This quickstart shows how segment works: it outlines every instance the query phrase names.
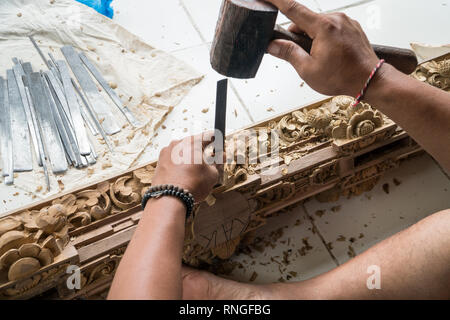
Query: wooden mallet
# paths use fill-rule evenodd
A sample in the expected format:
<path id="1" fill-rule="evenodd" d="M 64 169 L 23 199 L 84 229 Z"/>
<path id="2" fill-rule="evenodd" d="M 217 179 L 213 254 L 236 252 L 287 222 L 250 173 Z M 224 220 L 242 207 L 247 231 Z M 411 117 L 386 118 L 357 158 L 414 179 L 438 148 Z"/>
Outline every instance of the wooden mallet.
<path id="1" fill-rule="evenodd" d="M 275 26 L 278 13 L 278 9 L 269 3 L 259 0 L 223 0 L 215 35 L 211 50 L 211 64 L 214 69 L 221 74 L 228 77 L 248 79 L 255 77 L 260 64 L 270 42 L 275 39 L 282 39 L 294 41 L 309 53 L 312 45 L 312 39 L 304 34 L 295 34 L 283 29 L 279 25 Z M 418 65 L 416 56 L 412 50 L 378 45 L 373 45 L 374 50 L 380 59 L 384 59 L 403 73 L 408 74 L 412 73 Z"/>

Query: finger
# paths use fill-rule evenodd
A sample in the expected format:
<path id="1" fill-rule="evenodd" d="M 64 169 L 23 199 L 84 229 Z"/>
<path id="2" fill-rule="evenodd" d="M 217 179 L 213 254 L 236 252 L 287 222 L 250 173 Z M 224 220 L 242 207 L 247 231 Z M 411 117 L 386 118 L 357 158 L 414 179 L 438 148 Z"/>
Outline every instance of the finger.
<path id="1" fill-rule="evenodd" d="M 210 145 L 214 140 L 215 136 L 214 131 L 210 131 L 212 130 L 203 133 L 203 135 L 202 148 L 204 149 Z"/>
<path id="2" fill-rule="evenodd" d="M 316 30 L 320 16 L 320 15 L 312 11 L 303 5 L 294 0 L 266 0 L 279 8 L 282 13 L 283 13 L 302 30 L 303 30 L 312 38 L 314 38 L 317 32 Z"/>
<path id="3" fill-rule="evenodd" d="M 289 25 L 288 30 L 289 31 L 293 33 L 295 33 L 299 34 L 304 33 L 304 30 L 302 30 L 295 24 L 293 23 Z"/>
<path id="4" fill-rule="evenodd" d="M 268 49 L 268 53 L 276 57 L 288 61 L 300 74 L 303 66 L 307 65 L 311 57 L 305 50 L 293 42 L 286 40 L 275 40 L 270 43 Z"/>

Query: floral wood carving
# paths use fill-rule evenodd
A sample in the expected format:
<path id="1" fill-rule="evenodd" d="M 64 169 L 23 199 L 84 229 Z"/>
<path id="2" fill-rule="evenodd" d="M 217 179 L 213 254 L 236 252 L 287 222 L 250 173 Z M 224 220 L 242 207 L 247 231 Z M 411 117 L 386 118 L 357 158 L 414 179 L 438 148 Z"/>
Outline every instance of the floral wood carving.
<path id="1" fill-rule="evenodd" d="M 446 91 L 450 91 L 450 57 L 441 61 L 433 61 L 427 62 L 419 66 L 413 74 L 413 77 L 421 81 Z"/>

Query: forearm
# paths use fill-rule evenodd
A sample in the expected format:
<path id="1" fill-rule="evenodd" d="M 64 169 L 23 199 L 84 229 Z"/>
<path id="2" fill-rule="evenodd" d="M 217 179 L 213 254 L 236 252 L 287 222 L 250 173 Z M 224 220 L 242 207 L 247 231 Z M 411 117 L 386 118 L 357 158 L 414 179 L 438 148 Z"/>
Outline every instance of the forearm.
<path id="1" fill-rule="evenodd" d="M 148 203 L 137 228 L 116 273 L 109 295 L 108 299 L 181 299 L 181 266 L 182 252 L 185 228 L 185 218 L 186 210 L 184 205 L 180 200 L 169 197 L 163 197 L 159 199 L 151 199 Z"/>
<path id="2" fill-rule="evenodd" d="M 430 154 L 436 159 L 447 172 L 450 172 L 450 154 L 448 144 L 450 141 L 450 97 L 449 93 L 443 91 L 423 83 L 401 73 L 389 65 L 384 65 L 369 87 L 364 100 L 382 112 L 394 121 L 401 127 Z"/>

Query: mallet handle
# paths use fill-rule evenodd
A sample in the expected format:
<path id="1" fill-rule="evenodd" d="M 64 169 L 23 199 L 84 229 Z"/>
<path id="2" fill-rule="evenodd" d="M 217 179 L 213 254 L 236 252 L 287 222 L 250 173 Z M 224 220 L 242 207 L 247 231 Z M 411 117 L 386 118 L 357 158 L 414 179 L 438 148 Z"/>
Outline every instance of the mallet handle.
<path id="1" fill-rule="evenodd" d="M 380 59 L 384 59 L 388 63 L 392 65 L 400 71 L 406 74 L 411 74 L 416 68 L 418 64 L 417 58 L 414 52 L 411 50 L 393 47 L 378 45 L 372 45 L 375 52 Z M 306 51 L 310 54 L 313 40 L 305 34 L 298 34 L 290 32 L 278 25 L 276 25 L 274 32 L 273 39 L 282 39 L 292 41 L 298 44 Z"/>

